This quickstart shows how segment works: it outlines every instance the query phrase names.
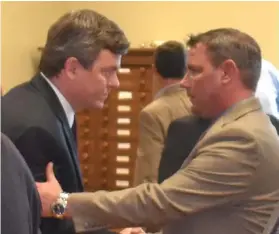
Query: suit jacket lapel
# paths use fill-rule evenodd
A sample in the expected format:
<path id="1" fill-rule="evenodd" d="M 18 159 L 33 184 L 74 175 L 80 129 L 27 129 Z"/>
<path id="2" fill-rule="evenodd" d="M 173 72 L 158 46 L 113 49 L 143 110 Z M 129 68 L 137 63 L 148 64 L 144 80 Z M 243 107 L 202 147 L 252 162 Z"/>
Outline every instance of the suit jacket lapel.
<path id="1" fill-rule="evenodd" d="M 74 120 L 73 125 L 71 129 L 73 137 L 75 144 L 75 148 L 77 148 L 77 135 L 76 122 L 76 118 L 74 118 Z"/>
<path id="2" fill-rule="evenodd" d="M 76 143 L 74 139 L 73 134 L 70 129 L 68 124 L 62 123 L 63 131 L 69 150 L 70 150 L 73 161 L 74 166 L 77 173 L 77 176 L 80 189 L 82 190 L 83 187 L 82 182 L 82 178 L 80 169 L 78 159 Z"/>
<path id="3" fill-rule="evenodd" d="M 69 126 L 68 122 L 67 117 L 60 102 L 55 93 L 49 85 L 44 79 L 41 75 L 36 75 L 31 81 L 31 82 L 39 91 L 45 98 L 49 104 L 51 109 L 52 109 L 54 114 L 56 115 L 60 122 L 62 126 L 63 131 L 69 151 L 71 155 L 74 166 L 77 173 L 77 175 L 79 186 L 82 190 L 82 180 L 81 173 L 78 160 L 76 143 L 72 132 Z"/>
<path id="4" fill-rule="evenodd" d="M 197 151 L 206 140 L 207 139 L 214 133 L 221 130 L 224 126 L 251 112 L 261 109 L 261 105 L 258 99 L 254 97 L 250 98 L 242 101 L 234 106 L 228 110 L 221 116 L 204 132 L 195 146 L 191 152 L 188 157 L 187 156 L 181 167 L 183 168 L 187 166 L 196 155 Z"/>

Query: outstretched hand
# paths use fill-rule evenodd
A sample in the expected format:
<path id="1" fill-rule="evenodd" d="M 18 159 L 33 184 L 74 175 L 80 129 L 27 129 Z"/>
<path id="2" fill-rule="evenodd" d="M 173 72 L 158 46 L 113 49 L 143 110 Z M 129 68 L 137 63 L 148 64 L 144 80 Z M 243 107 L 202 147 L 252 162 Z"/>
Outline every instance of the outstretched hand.
<path id="1" fill-rule="evenodd" d="M 122 230 L 121 230 L 120 234 L 145 234 L 144 230 L 142 228 L 138 227 L 133 227 L 135 228 L 126 228 Z"/>
<path id="2" fill-rule="evenodd" d="M 51 210 L 51 206 L 57 199 L 62 191 L 61 187 L 56 178 L 53 169 L 53 163 L 51 162 L 47 164 L 46 171 L 46 182 L 36 182 L 37 189 L 39 193 L 41 201 L 42 207 L 42 215 L 43 217 L 47 217 L 52 216 Z"/>

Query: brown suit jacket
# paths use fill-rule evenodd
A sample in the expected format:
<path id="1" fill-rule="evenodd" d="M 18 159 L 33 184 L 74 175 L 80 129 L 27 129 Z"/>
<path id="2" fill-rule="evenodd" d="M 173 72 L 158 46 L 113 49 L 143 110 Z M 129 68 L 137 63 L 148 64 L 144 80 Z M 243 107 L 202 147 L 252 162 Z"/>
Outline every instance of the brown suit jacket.
<path id="1" fill-rule="evenodd" d="M 69 210 L 72 215 L 78 231 L 102 226 L 117 227 L 137 226 L 150 227 L 161 227 L 164 234 L 261 234 L 276 206 L 279 201 L 279 142 L 277 134 L 268 117 L 261 109 L 259 101 L 255 97 L 238 104 L 229 110 L 214 123 L 200 140 L 184 162 L 180 170 L 161 184 L 151 183 L 145 183 L 134 188 L 111 192 L 100 191 L 95 193 L 80 193 L 69 195 Z"/>
<path id="2" fill-rule="evenodd" d="M 134 184 L 138 185 L 144 182 L 156 182 L 158 177 L 158 170 L 165 139 L 167 135 L 168 128 L 171 122 L 176 119 L 191 114 L 191 103 L 186 93 L 185 89 L 181 88 L 179 84 L 175 84 L 163 89 L 156 95 L 155 100 L 148 105 L 141 111 L 139 119 L 140 123 L 139 132 L 139 144 L 134 175 Z"/>
<path id="3" fill-rule="evenodd" d="M 268 223 L 265 228 L 263 233 L 261 234 L 279 234 L 279 204 L 278 202 L 277 207 L 274 211 Z"/>

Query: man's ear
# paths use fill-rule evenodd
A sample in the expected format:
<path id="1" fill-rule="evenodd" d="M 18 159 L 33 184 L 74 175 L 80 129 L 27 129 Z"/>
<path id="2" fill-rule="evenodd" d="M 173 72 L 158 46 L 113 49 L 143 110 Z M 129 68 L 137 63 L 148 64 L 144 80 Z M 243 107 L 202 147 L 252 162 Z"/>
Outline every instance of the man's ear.
<path id="1" fill-rule="evenodd" d="M 67 59 L 64 64 L 64 70 L 67 75 L 70 79 L 75 79 L 76 75 L 76 72 L 77 70 L 81 65 L 78 60 L 78 59 L 74 57 L 71 57 L 67 58 Z"/>
<path id="2" fill-rule="evenodd" d="M 236 75 L 239 71 L 237 66 L 233 60 L 229 59 L 225 61 L 224 61 L 220 67 L 222 72 L 223 72 L 221 79 L 221 82 L 224 84 L 226 84 L 230 82 Z"/>

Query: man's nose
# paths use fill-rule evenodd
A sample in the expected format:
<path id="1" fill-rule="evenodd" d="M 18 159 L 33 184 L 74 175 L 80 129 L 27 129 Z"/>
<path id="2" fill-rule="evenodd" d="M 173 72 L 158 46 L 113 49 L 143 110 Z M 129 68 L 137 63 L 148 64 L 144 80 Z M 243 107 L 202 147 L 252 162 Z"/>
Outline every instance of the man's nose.
<path id="1" fill-rule="evenodd" d="M 114 80 L 113 78 L 109 85 L 111 87 L 109 88 L 114 88 L 115 89 L 119 88 L 120 84 L 119 80 L 117 75 L 115 75 Z"/>
<path id="2" fill-rule="evenodd" d="M 190 87 L 190 83 L 187 73 L 186 73 L 184 77 L 180 82 L 180 86 L 183 88 L 189 88 Z"/>

